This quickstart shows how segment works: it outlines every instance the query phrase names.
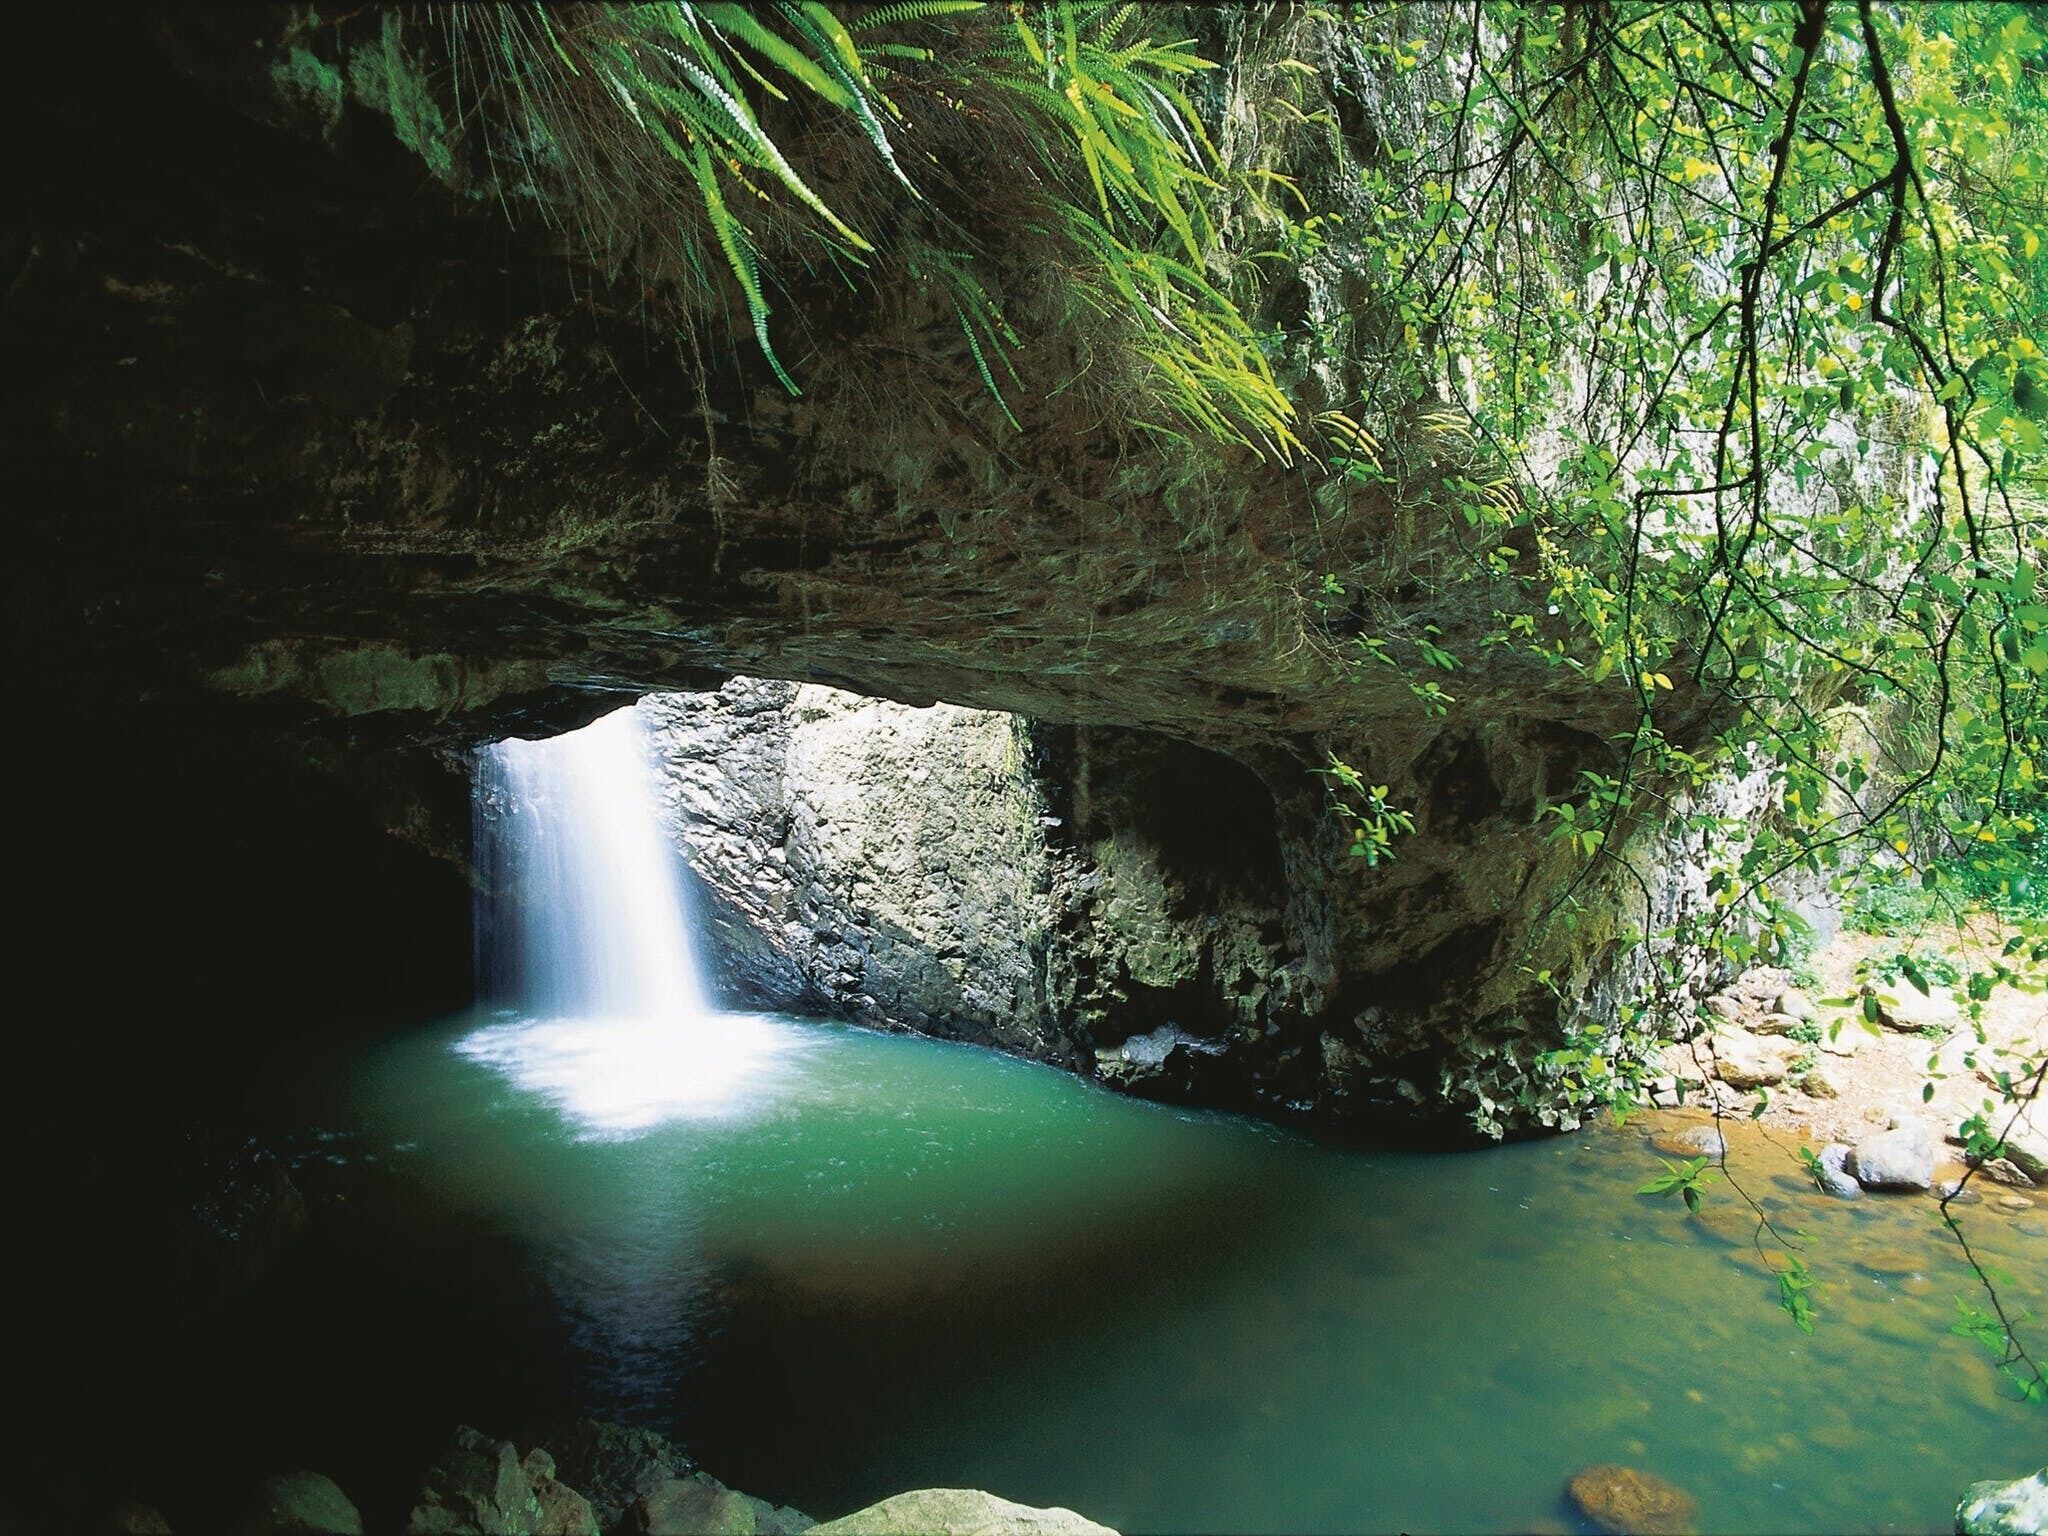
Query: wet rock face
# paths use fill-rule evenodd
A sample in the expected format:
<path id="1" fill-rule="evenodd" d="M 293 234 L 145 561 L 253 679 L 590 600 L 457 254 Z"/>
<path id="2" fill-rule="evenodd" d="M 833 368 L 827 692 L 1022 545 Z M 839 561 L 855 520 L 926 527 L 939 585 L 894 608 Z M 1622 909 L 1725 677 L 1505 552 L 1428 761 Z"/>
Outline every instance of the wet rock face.
<path id="1" fill-rule="evenodd" d="M 1168 1089 L 1166 1052 L 1119 1052 L 1124 1042 L 1168 1030 L 1208 1057 L 1230 1056 L 1243 1096 L 1255 1095 L 1282 1050 L 1299 1051 L 1328 992 L 1309 957 L 1315 939 L 1294 925 L 1274 795 L 1245 768 L 1194 747 L 1132 732 L 1060 730 L 1005 715 L 943 706 L 919 709 L 808 686 L 738 679 L 714 695 L 674 695 L 648 701 L 664 756 L 666 812 L 697 879 L 713 958 L 728 990 L 747 999 L 980 1041 L 1093 1072 L 1099 1054 L 1116 1058 L 1127 1087 Z M 1320 1085 L 1305 1077 L 1294 1096 L 1311 1098 Z"/>

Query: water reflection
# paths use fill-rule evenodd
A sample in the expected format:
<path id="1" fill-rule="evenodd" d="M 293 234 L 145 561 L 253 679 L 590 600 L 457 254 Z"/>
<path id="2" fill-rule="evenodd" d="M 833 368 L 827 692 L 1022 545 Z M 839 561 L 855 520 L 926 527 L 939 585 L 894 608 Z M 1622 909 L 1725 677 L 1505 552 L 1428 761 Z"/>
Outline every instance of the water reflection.
<path id="1" fill-rule="evenodd" d="M 515 1089 L 542 1099 L 584 1140 L 628 1140 L 675 1121 L 742 1118 L 766 1105 L 810 1042 L 798 1027 L 766 1016 L 716 1013 L 685 1026 L 663 1017 L 501 1019 L 460 1037 L 452 1047 L 458 1055 L 498 1071 Z"/>

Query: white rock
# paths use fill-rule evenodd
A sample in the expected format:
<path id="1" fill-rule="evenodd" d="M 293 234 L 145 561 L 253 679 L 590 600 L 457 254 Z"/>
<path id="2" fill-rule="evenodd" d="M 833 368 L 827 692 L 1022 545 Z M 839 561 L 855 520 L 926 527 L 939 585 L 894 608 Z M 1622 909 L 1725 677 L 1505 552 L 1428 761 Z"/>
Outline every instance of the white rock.
<path id="1" fill-rule="evenodd" d="M 978 1490 L 927 1489 L 899 1494 L 862 1510 L 812 1528 L 821 1536 L 894 1536 L 908 1532 L 925 1533 L 929 1536 L 1116 1536 L 1115 1532 L 1068 1509 L 1027 1507 Z"/>
<path id="2" fill-rule="evenodd" d="M 1840 1020 L 1839 1026 L 1831 1024 L 1823 1029 L 1818 1045 L 1820 1051 L 1839 1057 L 1853 1057 L 1871 1037 L 1857 1018 Z"/>
<path id="3" fill-rule="evenodd" d="M 1861 1185 L 1853 1175 L 1847 1171 L 1847 1161 L 1851 1154 L 1851 1148 L 1845 1144 L 1833 1143 L 1824 1147 L 1818 1154 L 1819 1169 L 1817 1175 L 1822 1188 L 1829 1194 L 1842 1198 L 1860 1198 L 1863 1192 Z"/>
<path id="4" fill-rule="evenodd" d="M 1866 1189 L 1928 1189 L 1933 1182 L 1935 1153 L 1933 1141 L 1923 1126 L 1907 1125 L 1861 1139 L 1851 1150 L 1844 1166 Z"/>
<path id="5" fill-rule="evenodd" d="M 1971 1485 L 1957 1507 L 1955 1528 L 1959 1536 L 2039 1536 L 2048 1530 L 2048 1466 L 2030 1475 L 2010 1482 L 1988 1480 Z"/>
<path id="6" fill-rule="evenodd" d="M 1706 1000 L 1707 1007 L 1726 1022 L 1735 1023 L 1739 1021 L 1744 1010 L 1742 1000 L 1730 993 L 1725 991 L 1709 996 Z"/>
<path id="7" fill-rule="evenodd" d="M 2042 1128 L 2048 1124 L 2048 1112 L 2030 1105 L 2005 1134 L 2005 1157 L 2037 1184 L 2048 1183 L 2048 1131 Z M 1996 1129 L 2003 1127 L 2004 1116 L 1995 1118 L 1992 1126 Z"/>
<path id="8" fill-rule="evenodd" d="M 1796 1044 L 1782 1039 L 1759 1036 L 1747 1030 L 1731 1029 L 1717 1033 L 1713 1042 L 1717 1077 L 1731 1088 L 1745 1090 L 1781 1083 L 1802 1052 Z"/>
<path id="9" fill-rule="evenodd" d="M 1825 1066 L 1816 1064 L 1798 1079 L 1798 1085 L 1802 1091 L 1814 1098 L 1835 1099 L 1841 1097 L 1841 1087 L 1834 1074 Z"/>
<path id="10" fill-rule="evenodd" d="M 1804 992 L 1796 988 L 1788 988 L 1780 993 L 1775 1002 L 1774 1012 L 1788 1016 L 1799 1022 L 1814 1017 L 1813 1005 Z"/>
<path id="11" fill-rule="evenodd" d="M 1954 1002 L 1946 996 L 1938 994 L 1926 995 L 1902 981 L 1896 993 L 1888 992 L 1879 994 L 1880 1022 L 1889 1028 L 1903 1032 L 1916 1032 L 1925 1029 L 1951 1030 L 1961 1022 L 1961 1016 Z"/>
<path id="12" fill-rule="evenodd" d="M 1664 1048 L 1658 1060 L 1661 1076 L 1669 1077 L 1676 1083 L 1700 1084 L 1706 1080 L 1707 1072 L 1705 1064 L 1708 1060 L 1706 1042 L 1700 1042 L 1673 1044 Z"/>
<path id="13" fill-rule="evenodd" d="M 1790 972 L 1780 967 L 1760 966 L 1746 971 L 1726 989 L 1744 1000 L 1761 1005 L 1778 996 L 1791 980 Z"/>

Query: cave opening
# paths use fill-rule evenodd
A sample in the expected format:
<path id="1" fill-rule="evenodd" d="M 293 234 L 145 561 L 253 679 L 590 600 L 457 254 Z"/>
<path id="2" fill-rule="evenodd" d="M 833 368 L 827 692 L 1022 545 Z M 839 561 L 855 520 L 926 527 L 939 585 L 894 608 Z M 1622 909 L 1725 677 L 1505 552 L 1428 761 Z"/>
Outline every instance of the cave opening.
<path id="1" fill-rule="evenodd" d="M 20 1351 L 22 1387 L 52 1408 L 24 1442 L 49 1472 L 29 1493 L 45 1511 L 109 1480 L 65 1422 L 130 1448 L 119 1484 L 203 1528 L 231 1521 L 248 1486 L 284 1466 L 320 1467 L 376 1525 L 402 1526 L 457 1422 L 551 1449 L 561 1478 L 623 1528 L 649 1488 L 607 1486 L 602 1467 L 630 1443 L 648 1487 L 695 1481 L 684 1457 L 752 1496 L 756 1530 L 784 1529 L 927 1482 L 1088 1510 L 1122 1528 L 1370 1528 L 1425 1506 L 1487 1528 L 1554 1506 L 1561 1458 L 1625 1454 L 1599 1404 L 1692 1369 L 1692 1344 L 1617 1294 L 1678 1290 L 1728 1250 L 1678 1242 L 1632 1194 L 1643 1172 L 1631 1136 L 1515 1145 L 1465 1159 L 1333 1145 L 1234 1095 L 1254 1072 L 1299 1095 L 1339 1058 L 1277 1030 L 1306 944 L 1284 901 L 1303 852 L 1264 772 L 1160 736 L 742 678 L 710 692 L 651 695 L 578 731 L 462 756 L 406 751 L 414 778 L 347 791 L 322 767 L 167 724 L 152 792 L 184 813 L 120 828 L 144 975 L 108 977 L 110 988 L 205 994 L 216 1018 L 137 1045 L 163 1066 L 108 1103 L 105 1133 L 24 1207 L 58 1258 L 28 1284 L 45 1329 Z M 1887 1333 L 1790 1382 L 1741 1344 L 1769 1322 L 1770 1298 L 1714 1318 L 1724 1375 L 1825 1427 L 1871 1370 L 1907 1370 L 1896 1308 L 1932 1328 L 1935 1295 L 1885 1289 Z M 1720 1478 L 1712 1435 L 1659 1439 L 1659 1461 L 1745 1519 L 1822 1519 L 1856 1466 L 1750 1503 Z M 1434 969 L 1481 967 L 1485 950 L 1456 937 L 1395 978 L 1344 995 L 1342 1009 L 1424 1003 Z M 1879 1266 L 1906 1218 L 1845 1208 L 1804 1218 Z M 142 1399 L 112 1409 L 90 1383 L 139 1377 L 191 1386 L 173 1424 Z M 1485 1436 L 1503 1455 L 1500 1481 L 1459 1494 L 1453 1444 Z M 132 798 L 132 774 L 81 751 L 70 793 Z M 2008 1431 L 1962 1402 L 1938 1426 L 1964 1452 Z M 542 802 L 582 817 L 588 864 L 531 820 Z M 1474 1392 L 1446 1387 L 1438 1363 L 1454 1355 L 1491 1360 Z M 1587 1328 L 1619 1342 L 1601 1366 L 1557 1341 Z M 617 775 L 652 763 L 653 805 L 633 812 Z M 1954 1473 L 1932 1460 L 1898 1496 L 1926 1502 Z M 70 855 L 115 836 L 82 816 L 67 834 Z M 1359 1439 L 1404 1447 L 1398 1466 L 1353 1458 Z M 1070 1426 L 1108 1413 L 1120 1435 L 1074 1439 Z M 1418 1394 L 1451 1436 L 1412 1434 Z M 537 918 L 512 897 L 539 885 L 548 899 Z M 707 1056 L 693 1027 L 743 1050 Z M 1209 1475 L 1253 1445 L 1243 1477 Z M 1502 1284 L 1541 1304 L 1496 1307 Z"/>

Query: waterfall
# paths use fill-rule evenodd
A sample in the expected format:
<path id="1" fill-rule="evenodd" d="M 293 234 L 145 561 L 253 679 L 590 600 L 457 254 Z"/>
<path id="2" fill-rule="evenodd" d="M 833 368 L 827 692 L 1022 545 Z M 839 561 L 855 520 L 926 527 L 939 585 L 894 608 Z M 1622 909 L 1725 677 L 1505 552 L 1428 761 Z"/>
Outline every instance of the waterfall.
<path id="1" fill-rule="evenodd" d="M 666 1019 L 683 1028 L 701 1028 L 710 1013 L 697 972 L 691 930 L 676 864 L 655 812 L 651 763 L 643 716 L 627 707 L 571 734 L 543 741 L 504 740 L 482 750 L 477 771 L 476 812 L 479 851 L 486 855 L 485 886 L 479 893 L 480 984 L 488 1001 L 531 1016 Z"/>
<path id="2" fill-rule="evenodd" d="M 549 1101 L 586 1136 L 636 1135 L 668 1120 L 734 1113 L 750 1101 L 740 1092 L 799 1040 L 791 1025 L 759 1016 L 712 1010 L 700 981 L 681 871 L 659 820 L 645 716 L 634 706 L 619 710 L 578 731 L 544 741 L 503 740 L 481 751 L 474 776 L 474 832 L 479 875 L 475 932 L 479 991 L 494 1020 L 457 1041 L 458 1053 L 501 1071 L 515 1086 Z"/>

